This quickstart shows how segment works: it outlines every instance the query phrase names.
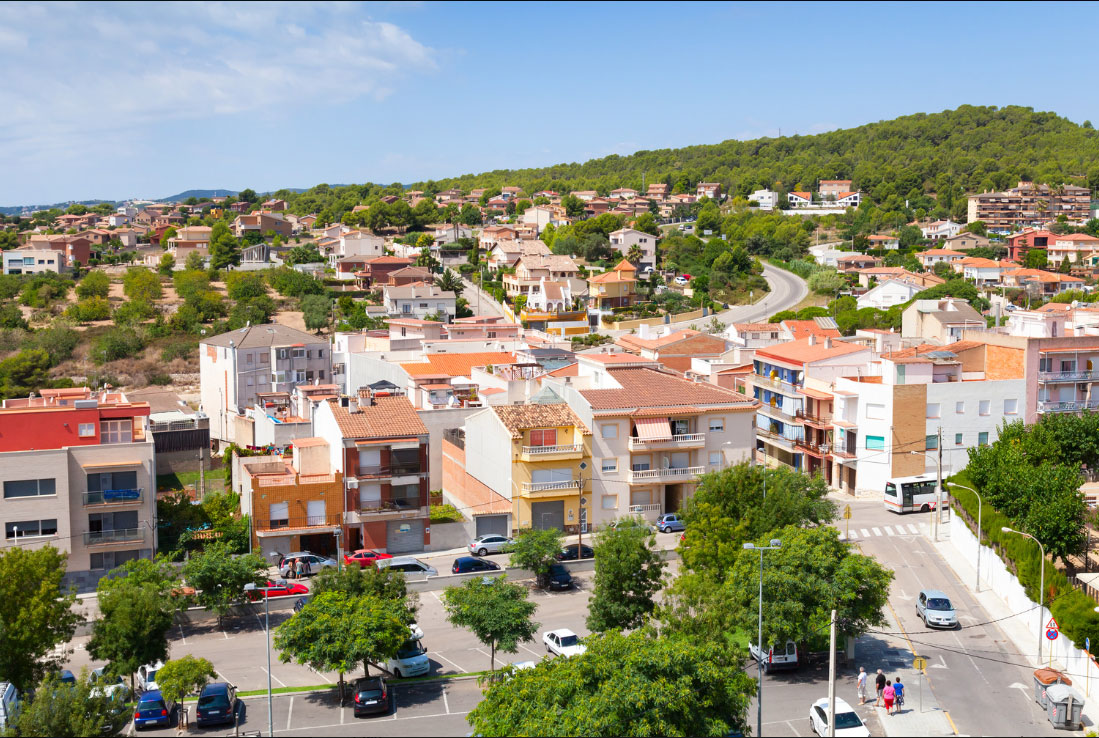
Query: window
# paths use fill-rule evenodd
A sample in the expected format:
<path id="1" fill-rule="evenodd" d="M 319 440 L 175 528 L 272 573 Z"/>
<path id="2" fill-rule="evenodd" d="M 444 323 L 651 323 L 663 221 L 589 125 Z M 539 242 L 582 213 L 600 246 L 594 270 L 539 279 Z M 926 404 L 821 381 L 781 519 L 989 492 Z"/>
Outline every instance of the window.
<path id="1" fill-rule="evenodd" d="M 275 528 L 289 526 L 289 502 L 281 502 L 279 503 L 273 503 L 269 505 L 270 527 Z"/>
<path id="2" fill-rule="evenodd" d="M 306 353 L 304 349 L 297 348 L 292 350 L 292 358 L 305 358 Z"/>
<path id="3" fill-rule="evenodd" d="M 138 489 L 137 471 L 122 471 L 118 472 L 93 473 L 87 475 L 87 486 L 89 492 L 100 492 L 108 490 L 127 490 Z"/>
<path id="4" fill-rule="evenodd" d="M 263 364 L 269 364 L 270 358 L 270 356 L 266 353 L 262 353 L 264 354 L 260 354 L 260 363 Z"/>
<path id="5" fill-rule="evenodd" d="M 711 418 L 709 421 L 709 431 L 714 432 L 724 432 L 724 418 Z"/>
<path id="6" fill-rule="evenodd" d="M 938 448 L 938 435 L 927 435 L 925 441 L 925 450 L 931 450 Z"/>
<path id="7" fill-rule="evenodd" d="M 885 439 L 881 436 L 865 436 L 865 448 L 868 450 L 884 450 L 885 446 Z"/>
<path id="8" fill-rule="evenodd" d="M 978 446 L 988 446 L 988 436 L 989 436 L 988 432 L 979 432 L 978 437 Z"/>
<path id="9" fill-rule="evenodd" d="M 252 376 L 248 376 L 246 384 L 250 387 L 254 385 L 254 379 Z"/>
<path id="10" fill-rule="evenodd" d="M 128 443 L 132 442 L 133 421 L 130 419 L 123 419 L 119 420 L 102 420 L 100 423 L 101 434 L 100 435 L 100 442 L 104 444 L 121 443 Z"/>
<path id="11" fill-rule="evenodd" d="M 709 464 L 712 466 L 719 466 L 722 462 L 722 453 L 719 451 L 713 451 L 709 453 Z"/>
<path id="12" fill-rule="evenodd" d="M 56 494 L 55 485 L 55 479 L 34 479 L 30 480 L 13 480 L 4 482 L 4 499 L 40 496 L 47 496 Z"/>
<path id="13" fill-rule="evenodd" d="M 926 407 L 926 418 L 939 418 L 941 415 L 941 407 L 939 403 L 928 403 Z"/>
<path id="14" fill-rule="evenodd" d="M 324 353 L 324 349 L 319 349 L 317 352 L 317 358 L 323 358 Z"/>
<path id="15" fill-rule="evenodd" d="M 90 569 L 95 570 L 109 570 L 121 565 L 128 561 L 139 559 L 139 550 L 131 550 L 129 551 L 112 551 L 100 553 L 92 553 L 90 556 Z"/>
<path id="16" fill-rule="evenodd" d="M 318 371 L 318 377 L 321 381 L 325 379 L 325 370 L 322 369 Z"/>
<path id="17" fill-rule="evenodd" d="M 45 520 L 37 520 L 9 522 L 5 524 L 5 536 L 7 539 L 57 535 L 57 519 L 47 519 Z"/>
<path id="18" fill-rule="evenodd" d="M 896 373 L 897 377 L 896 382 L 898 384 L 904 384 L 906 377 L 906 368 L 904 364 L 896 366 Z"/>
<path id="19" fill-rule="evenodd" d="M 1018 402 L 1017 399 L 1005 399 L 1003 413 L 1006 415 L 1013 415 L 1017 414 L 1017 406 Z"/>
<path id="20" fill-rule="evenodd" d="M 251 354 L 247 354 L 246 357 L 246 364 L 250 365 L 254 363 L 254 356 Z"/>
<path id="21" fill-rule="evenodd" d="M 955 445 L 959 446 L 963 445 L 963 433 L 955 433 Z"/>
<path id="22" fill-rule="evenodd" d="M 530 431 L 530 445 L 540 447 L 557 446 L 557 429 L 535 429 Z"/>
<path id="23" fill-rule="evenodd" d="M 279 360 L 284 360 L 288 358 L 288 350 L 284 348 L 276 350 L 278 351 L 277 355 Z"/>
<path id="24" fill-rule="evenodd" d="M 1053 365 L 1053 359 L 1049 357 L 1040 358 L 1039 363 L 1039 372 L 1051 372 Z"/>
<path id="25" fill-rule="evenodd" d="M 979 403 L 979 415 L 986 416 L 990 414 L 990 400 L 980 400 Z"/>
<path id="26" fill-rule="evenodd" d="M 885 406 L 882 404 L 867 404 L 865 410 L 867 420 L 868 419 L 884 419 L 885 415 Z"/>
<path id="27" fill-rule="evenodd" d="M 93 437 L 96 435 L 94 423 L 80 423 L 78 426 L 78 433 L 79 437 Z"/>
<path id="28" fill-rule="evenodd" d="M 964 414 L 965 410 L 965 401 L 957 401 L 955 410 L 956 414 Z"/>
<path id="29" fill-rule="evenodd" d="M 601 434 L 603 439 L 616 439 L 618 436 L 618 424 L 603 424 L 601 427 Z"/>
<path id="30" fill-rule="evenodd" d="M 617 500 L 617 495 L 603 495 L 601 498 L 601 508 L 605 510 L 616 510 L 618 505 Z"/>
<path id="31" fill-rule="evenodd" d="M 609 458 L 603 458 L 601 462 L 601 473 L 617 473 L 618 469 L 618 457 L 611 457 Z"/>

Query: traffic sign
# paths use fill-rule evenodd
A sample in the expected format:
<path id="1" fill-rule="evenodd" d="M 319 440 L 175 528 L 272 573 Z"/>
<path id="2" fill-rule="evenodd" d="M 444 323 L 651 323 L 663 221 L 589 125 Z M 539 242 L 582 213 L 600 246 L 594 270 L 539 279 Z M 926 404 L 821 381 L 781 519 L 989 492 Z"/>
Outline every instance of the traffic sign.
<path id="1" fill-rule="evenodd" d="M 843 518 L 848 521 L 852 516 L 850 505 L 846 505 L 843 514 Z"/>
<path id="2" fill-rule="evenodd" d="M 927 659 L 921 656 L 916 656 L 913 661 L 913 668 L 919 671 L 923 671 L 927 666 Z"/>
<path id="3" fill-rule="evenodd" d="M 1058 639 L 1059 631 L 1055 629 L 1047 629 L 1046 632 L 1046 638 L 1051 641 Z"/>
<path id="4" fill-rule="evenodd" d="M 1059 626 L 1055 618 L 1051 617 L 1050 621 L 1045 626 L 1047 630 L 1059 630 Z"/>

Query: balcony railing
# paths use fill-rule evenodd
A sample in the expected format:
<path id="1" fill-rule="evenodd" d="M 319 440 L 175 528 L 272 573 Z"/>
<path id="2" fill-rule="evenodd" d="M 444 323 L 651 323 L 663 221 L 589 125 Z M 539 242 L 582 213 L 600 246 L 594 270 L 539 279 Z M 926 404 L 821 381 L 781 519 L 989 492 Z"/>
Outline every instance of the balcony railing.
<path id="1" fill-rule="evenodd" d="M 1039 372 L 1038 377 L 1039 382 L 1062 382 L 1099 380 L 1099 370 L 1086 370 L 1082 371 L 1054 372 Z"/>
<path id="2" fill-rule="evenodd" d="M 1084 410 L 1089 410 L 1093 411 L 1099 409 L 1099 400 L 1092 400 L 1087 402 L 1083 401 L 1047 402 L 1037 402 L 1037 411 L 1042 413 L 1071 412 L 1080 412 Z"/>
<path id="3" fill-rule="evenodd" d="M 780 389 L 792 394 L 800 392 L 800 387 L 796 384 L 785 381 L 777 377 L 772 378 L 768 375 L 762 375 L 753 373 L 753 382 L 759 386 L 769 386 Z"/>
<path id="4" fill-rule="evenodd" d="M 115 489 L 83 493 L 83 506 L 114 505 L 125 505 L 138 504 L 143 501 L 143 488 L 134 489 Z"/>
<path id="5" fill-rule="evenodd" d="M 368 514 L 380 514 L 416 510 L 429 506 L 427 494 L 412 496 L 393 496 L 384 494 L 378 499 L 362 500 L 359 495 L 359 489 L 347 489 L 346 508 L 348 512 Z"/>
<path id="6" fill-rule="evenodd" d="M 644 451 L 667 447 L 690 448 L 704 446 L 706 438 L 704 433 L 691 433 L 689 434 L 678 434 L 666 438 L 648 439 L 633 437 L 629 438 L 629 450 L 634 451 Z"/>
<path id="7" fill-rule="evenodd" d="M 523 482 L 522 489 L 524 493 L 555 491 L 579 490 L 581 484 L 580 480 L 571 479 L 569 480 L 564 480 L 545 482 Z"/>
<path id="8" fill-rule="evenodd" d="M 127 529 L 119 529 L 88 532 L 83 534 L 84 544 L 88 546 L 138 541 L 142 541 L 144 537 L 142 528 L 131 528 Z"/>
<path id="9" fill-rule="evenodd" d="M 418 464 L 392 464 L 387 467 L 359 467 L 355 476 L 361 477 L 380 478 L 416 475 L 422 474 L 422 467 Z"/>
<path id="10" fill-rule="evenodd" d="M 692 481 L 706 470 L 701 466 L 691 466 L 693 467 L 664 468 L 641 470 L 631 470 L 630 479 L 631 483 Z"/>
<path id="11" fill-rule="evenodd" d="M 569 444 L 567 445 L 539 446 L 526 446 L 522 447 L 522 454 L 526 456 L 542 457 L 543 456 L 551 456 L 565 454 L 581 453 L 583 450 L 583 444 Z"/>
<path id="12" fill-rule="evenodd" d="M 827 443 L 818 444 L 802 440 L 795 441 L 795 446 L 797 447 L 819 455 L 828 455 L 831 451 L 831 444 Z"/>
<path id="13" fill-rule="evenodd" d="M 314 515 L 296 515 L 283 518 L 255 518 L 254 523 L 255 531 L 266 531 L 284 529 L 297 529 L 319 527 L 332 527 L 339 526 L 342 522 L 342 513 L 337 512 Z"/>
<path id="14" fill-rule="evenodd" d="M 800 418 L 793 415 L 782 410 L 776 406 L 772 406 L 762 401 L 757 411 L 764 415 L 782 420 L 789 423 L 793 423 L 800 422 Z"/>
<path id="15" fill-rule="evenodd" d="M 795 414 L 796 418 L 804 422 L 825 426 L 830 425 L 832 421 L 832 416 L 823 416 L 810 413 L 803 411 L 797 411 Z"/>

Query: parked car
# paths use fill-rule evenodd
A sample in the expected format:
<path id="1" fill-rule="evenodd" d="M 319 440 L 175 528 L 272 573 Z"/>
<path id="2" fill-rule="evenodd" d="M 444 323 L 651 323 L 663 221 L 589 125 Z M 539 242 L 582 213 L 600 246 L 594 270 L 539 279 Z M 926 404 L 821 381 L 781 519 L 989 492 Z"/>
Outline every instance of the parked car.
<path id="1" fill-rule="evenodd" d="M 939 590 L 928 589 L 920 591 L 916 601 L 916 608 L 918 616 L 922 619 L 925 625 L 931 627 L 956 628 L 959 624 L 955 610 L 948 596 Z"/>
<path id="2" fill-rule="evenodd" d="M 844 700 L 837 697 L 835 701 L 835 736 L 847 738 L 868 738 L 871 734 L 855 710 Z M 821 698 L 810 707 L 809 716 L 811 730 L 819 736 L 829 736 L 828 718 L 829 710 L 829 699 Z"/>
<path id="3" fill-rule="evenodd" d="M 354 684 L 353 713 L 355 717 L 359 717 L 371 714 L 383 714 L 388 713 L 390 706 L 390 698 L 384 678 L 380 677 L 373 677 L 359 678 Z"/>
<path id="4" fill-rule="evenodd" d="M 198 697 L 198 705 L 195 709 L 195 722 L 200 728 L 205 725 L 221 725 L 234 722 L 237 714 L 237 688 L 227 682 L 214 682 L 202 688 L 202 692 Z"/>
<path id="5" fill-rule="evenodd" d="M 389 568 L 403 572 L 407 575 L 412 574 L 421 574 L 427 576 L 436 576 L 438 573 L 435 568 L 411 556 L 400 556 L 388 559 L 380 559 L 375 562 L 376 569 Z"/>
<path id="6" fill-rule="evenodd" d="M 468 548 L 471 554 L 482 556 L 489 554 L 501 553 L 504 547 L 513 543 L 513 539 L 502 535 L 494 534 L 485 535 L 479 536 L 469 543 Z"/>
<path id="7" fill-rule="evenodd" d="M 142 694 L 135 708 L 133 719 L 135 729 L 141 729 L 149 727 L 164 726 L 171 726 L 171 716 L 175 708 L 174 703 L 166 700 L 159 690 L 153 689 Z"/>
<path id="8" fill-rule="evenodd" d="M 679 532 L 685 530 L 686 526 L 682 519 L 678 513 L 665 513 L 660 516 L 657 521 L 657 528 L 661 533 L 673 531 Z"/>
<path id="9" fill-rule="evenodd" d="M 563 547 L 560 553 L 555 556 L 560 561 L 569 560 L 586 559 L 594 557 L 594 550 L 590 546 L 583 544 L 570 544 Z"/>
<path id="10" fill-rule="evenodd" d="M 299 561 L 308 566 L 307 571 L 309 575 L 315 574 L 326 568 L 337 568 L 337 563 L 334 559 L 309 553 L 299 553 L 291 553 L 281 561 L 279 565 L 279 571 L 281 576 L 285 577 L 290 576 L 293 571 L 294 562 Z"/>
<path id="11" fill-rule="evenodd" d="M 545 578 L 545 585 L 550 589 L 563 590 L 571 588 L 574 584 L 574 580 L 571 574 L 565 566 L 559 563 L 556 563 L 551 565 L 548 573 Z"/>
<path id="12" fill-rule="evenodd" d="M 429 673 L 431 668 L 430 661 L 426 655 L 427 649 L 422 644 L 420 638 L 410 638 L 401 647 L 394 658 L 387 660 L 386 669 L 396 677 L 400 678 L 420 676 Z"/>
<path id="13" fill-rule="evenodd" d="M 568 657 L 583 654 L 587 647 L 580 643 L 579 637 L 569 629 L 558 629 L 546 632 L 543 636 L 543 642 L 548 652 L 555 655 Z"/>
<path id="14" fill-rule="evenodd" d="M 482 571 L 498 571 L 501 569 L 500 565 L 493 561 L 475 558 L 470 556 L 456 558 L 452 567 L 452 573 L 459 574 Z"/>
<path id="15" fill-rule="evenodd" d="M 18 717 L 21 707 L 21 702 L 17 688 L 9 682 L 0 682 L 0 731 L 5 731 L 14 724 Z"/>
<path id="16" fill-rule="evenodd" d="M 75 674 L 70 669 L 62 669 L 59 675 L 59 681 L 63 684 L 76 685 L 77 681 Z"/>
<path id="17" fill-rule="evenodd" d="M 91 693 L 97 696 L 106 696 L 113 699 L 129 699 L 129 688 L 122 677 L 109 675 L 105 666 L 94 668 L 89 674 L 89 681 L 92 686 Z"/>
<path id="18" fill-rule="evenodd" d="M 361 549 L 344 555 L 344 561 L 345 565 L 358 564 L 363 568 L 374 565 L 376 560 L 393 558 L 391 554 L 377 552 L 370 549 Z"/>
<path id="19" fill-rule="evenodd" d="M 749 652 L 752 658 L 763 662 L 763 673 L 769 673 L 772 669 L 791 668 L 797 668 L 799 663 L 797 645 L 792 641 L 787 641 L 785 645 L 772 645 L 765 647 L 765 651 L 761 654 L 757 645 L 754 641 L 749 643 Z"/>
<path id="20" fill-rule="evenodd" d="M 248 593 L 249 599 L 253 601 L 262 601 L 265 596 L 270 599 L 293 596 L 301 596 L 309 593 L 308 588 L 300 583 L 292 583 L 282 579 L 266 582 L 265 586 L 268 590 L 254 590 Z"/>
<path id="21" fill-rule="evenodd" d="M 142 693 L 160 689 L 156 683 L 156 672 L 165 665 L 162 661 L 158 661 L 152 665 L 144 665 L 138 668 L 136 682 L 138 691 Z"/>

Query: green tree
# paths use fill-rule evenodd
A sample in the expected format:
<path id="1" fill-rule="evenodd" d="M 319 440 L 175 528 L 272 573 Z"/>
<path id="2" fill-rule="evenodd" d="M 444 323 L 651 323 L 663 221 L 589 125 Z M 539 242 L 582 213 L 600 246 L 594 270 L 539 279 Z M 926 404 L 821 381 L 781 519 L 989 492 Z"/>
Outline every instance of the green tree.
<path id="1" fill-rule="evenodd" d="M 581 656 L 540 661 L 535 668 L 511 672 L 508 678 L 495 681 L 468 717 L 474 734 L 485 736 L 540 735 L 635 736 L 722 736 L 748 732 L 747 713 L 756 683 L 743 672 L 743 655 L 737 651 L 679 637 L 654 637 L 651 632 L 640 631 L 625 635 L 614 632 L 587 638 L 588 651 Z"/>
<path id="2" fill-rule="evenodd" d="M 944 261 L 940 261 L 933 265 L 932 269 L 932 273 L 943 278 L 951 278 L 955 273 L 950 264 Z"/>
<path id="3" fill-rule="evenodd" d="M 309 294 L 302 297 L 300 302 L 305 324 L 308 330 L 318 331 L 327 326 L 331 310 L 331 303 L 327 295 Z"/>
<path id="4" fill-rule="evenodd" d="M 284 259 L 284 263 L 290 266 L 308 263 L 320 263 L 324 261 L 324 257 L 320 253 L 316 246 L 297 245 L 290 249 L 287 253 Z"/>
<path id="5" fill-rule="evenodd" d="M 0 328 L 26 330 L 30 327 L 18 306 L 13 303 L 8 303 L 0 306 Z"/>
<path id="6" fill-rule="evenodd" d="M 81 298 L 96 297 L 108 297 L 110 286 L 110 278 L 104 271 L 92 270 L 87 273 L 80 281 L 77 285 L 76 290 L 77 295 Z"/>
<path id="7" fill-rule="evenodd" d="M 921 229 L 916 226 L 909 226 L 907 225 L 900 229 L 898 240 L 901 249 L 908 249 L 918 244 L 923 242 L 924 238 Z"/>
<path id="8" fill-rule="evenodd" d="M 22 702 L 22 707 L 13 729 L 9 727 L 8 735 L 31 736 L 46 738 L 82 738 L 86 736 L 119 736 L 126 721 L 124 716 L 106 695 L 97 692 L 89 682 L 87 672 L 82 672 L 73 686 L 61 683 L 59 674 L 48 674 L 36 690 L 34 699 Z"/>
<path id="9" fill-rule="evenodd" d="M 403 602 L 413 616 L 418 608 L 418 594 L 408 589 L 404 574 L 391 568 L 379 568 L 372 566 L 361 568 L 357 563 L 337 569 L 327 568 L 316 574 L 311 583 L 311 591 L 315 594 L 331 591 L 341 592 L 353 596 L 369 596 Z"/>
<path id="10" fill-rule="evenodd" d="M 205 268 L 206 260 L 199 251 L 193 251 L 187 255 L 185 262 L 185 270 L 192 271 L 202 270 Z"/>
<path id="11" fill-rule="evenodd" d="M 123 278 L 124 293 L 128 299 L 140 302 L 152 302 L 161 298 L 163 294 L 159 276 L 145 267 L 129 267 Z"/>
<path id="12" fill-rule="evenodd" d="M 1025 253 L 1024 260 L 1024 267 L 1032 269 L 1042 269 L 1046 268 L 1048 261 L 1046 249 L 1032 248 Z"/>
<path id="13" fill-rule="evenodd" d="M 446 269 L 435 281 L 437 287 L 445 291 L 454 292 L 456 297 L 460 297 L 464 287 L 462 280 L 450 270 Z"/>
<path id="14" fill-rule="evenodd" d="M 698 235 L 706 235 L 706 231 L 710 231 L 714 234 L 720 233 L 721 229 L 721 215 L 718 206 L 712 200 L 707 200 L 702 206 L 699 211 L 695 225 L 695 230 Z"/>
<path id="15" fill-rule="evenodd" d="M 203 551 L 193 554 L 183 566 L 182 572 L 186 582 L 197 590 L 196 596 L 198 603 L 216 614 L 220 625 L 221 618 L 229 612 L 234 605 L 243 600 L 245 584 L 252 583 L 262 585 L 265 580 L 266 563 L 260 555 L 253 553 L 234 555 L 232 549 L 227 543 L 216 541 L 206 546 Z"/>
<path id="16" fill-rule="evenodd" d="M 257 193 L 252 188 L 246 188 L 238 193 L 237 198 L 239 202 L 255 203 L 258 199 Z"/>
<path id="17" fill-rule="evenodd" d="M 526 588 L 519 584 L 507 582 L 503 577 L 477 577 L 468 580 L 461 586 L 447 586 L 444 595 L 444 606 L 447 612 L 447 620 L 453 625 L 470 630 L 481 643 L 490 649 L 490 668 L 495 673 L 495 655 L 498 650 L 508 653 L 516 653 L 520 643 L 532 642 L 540 625 L 532 620 L 537 606 L 528 600 Z"/>
<path id="18" fill-rule="evenodd" d="M 643 213 L 636 218 L 633 224 L 634 229 L 656 236 L 660 236 L 659 228 L 655 218 L 652 213 Z"/>
<path id="19" fill-rule="evenodd" d="M 663 583 L 663 573 L 666 565 L 660 552 L 654 548 L 655 538 L 647 526 L 632 518 L 619 520 L 617 527 L 600 530 L 595 537 L 595 574 L 586 627 L 593 631 L 616 629 L 630 630 L 642 626 L 655 608 L 655 597 Z"/>
<path id="20" fill-rule="evenodd" d="M 178 233 L 176 227 L 169 227 L 160 235 L 160 243 L 162 247 L 166 249 L 168 246 L 168 241 L 171 239 L 178 238 Z"/>
<path id="21" fill-rule="evenodd" d="M 571 218 L 582 218 L 585 212 L 585 202 L 571 193 L 564 196 L 561 201 L 562 206 L 565 208 L 567 216 Z"/>
<path id="22" fill-rule="evenodd" d="M 537 530 L 532 528 L 521 531 L 508 549 L 509 555 L 508 567 L 529 570 L 541 581 L 549 572 L 550 567 L 556 560 L 556 555 L 561 552 L 562 546 L 561 532 L 555 529 Z"/>
<path id="23" fill-rule="evenodd" d="M 846 286 L 847 282 L 845 276 L 837 272 L 819 271 L 810 276 L 808 283 L 809 288 L 817 294 L 824 295 L 833 295 L 839 290 Z"/>
<path id="24" fill-rule="evenodd" d="M 212 227 L 209 251 L 210 264 L 213 269 L 220 269 L 239 264 L 240 260 L 240 244 L 232 234 L 228 226 L 223 221 L 219 221 Z"/>
<path id="25" fill-rule="evenodd" d="M 46 352 L 48 365 L 54 366 L 72 357 L 74 351 L 80 340 L 79 334 L 67 323 L 63 321 L 56 321 L 48 327 L 40 329 L 34 333 L 29 342 L 32 347 Z"/>
<path id="26" fill-rule="evenodd" d="M 109 301 L 105 298 L 99 297 L 91 297 L 79 301 L 65 310 L 66 317 L 78 323 L 105 320 L 111 317 L 111 309 Z"/>
<path id="27" fill-rule="evenodd" d="M 127 358 L 134 355 L 143 349 L 145 344 L 143 336 L 132 328 L 116 325 L 100 336 L 94 343 L 91 351 L 93 360 L 100 364 Z M 138 301 L 131 301 L 138 305 Z"/>
<path id="28" fill-rule="evenodd" d="M 267 285 L 264 275 L 258 272 L 240 271 L 236 271 L 226 274 L 226 285 L 228 297 L 232 300 L 240 301 L 267 296 Z"/>
<path id="29" fill-rule="evenodd" d="M 176 260 L 172 254 L 166 252 L 161 257 L 158 264 L 158 273 L 164 276 L 171 276 L 175 268 Z"/>
<path id="30" fill-rule="evenodd" d="M 189 654 L 180 658 L 167 661 L 157 673 L 157 684 L 161 692 L 168 700 L 182 704 L 186 697 L 192 695 L 198 696 L 206 685 L 217 676 L 213 664 L 205 658 L 197 658 Z"/>
<path id="31" fill-rule="evenodd" d="M 9 681 L 23 692 L 35 685 L 48 670 L 60 666 L 54 648 L 71 640 L 80 618 L 72 609 L 76 596 L 64 592 L 62 585 L 68 555 L 49 545 L 34 550 L 15 547 L 0 550 L 0 640 L 0 680 Z"/>

